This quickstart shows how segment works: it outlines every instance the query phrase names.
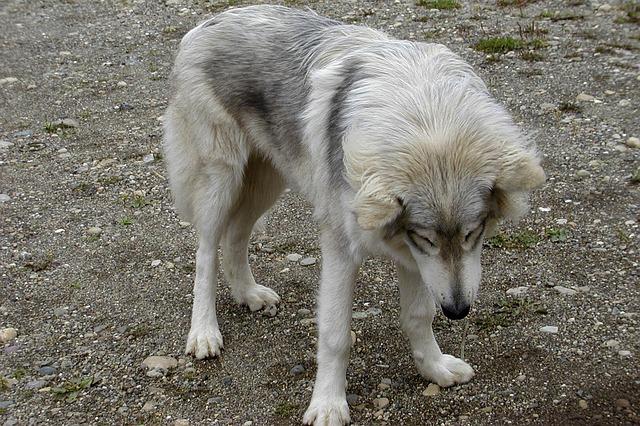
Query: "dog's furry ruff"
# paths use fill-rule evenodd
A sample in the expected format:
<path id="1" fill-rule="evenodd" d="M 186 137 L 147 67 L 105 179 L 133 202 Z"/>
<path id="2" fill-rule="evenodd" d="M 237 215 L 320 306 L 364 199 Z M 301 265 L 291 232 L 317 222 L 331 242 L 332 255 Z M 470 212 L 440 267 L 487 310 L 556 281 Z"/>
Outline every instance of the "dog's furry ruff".
<path id="1" fill-rule="evenodd" d="M 411 342 L 415 363 L 424 376 L 444 386 L 470 381 L 474 371 L 464 361 L 441 353 L 430 327 L 438 305 L 451 317 L 464 316 L 476 295 L 480 277 L 481 238 L 502 218 L 515 218 L 527 211 L 527 192 L 545 182 L 536 148 L 513 123 L 508 113 L 491 98 L 484 84 L 467 63 L 442 45 L 398 41 L 372 29 L 346 25 L 310 13 L 274 6 L 255 6 L 227 11 L 199 25 L 183 38 L 172 75 L 174 94 L 165 118 L 165 149 L 171 185 L 178 211 L 195 225 L 199 236 L 191 329 L 186 351 L 200 358 L 218 355 L 223 345 L 215 310 L 217 247 L 222 243 L 224 272 L 236 300 L 254 310 L 279 302 L 278 294 L 254 281 L 247 259 L 247 246 L 254 223 L 275 201 L 286 184 L 302 193 L 312 204 L 321 227 L 322 269 L 318 314 L 318 376 L 304 422 L 318 424 L 341 424 L 350 421 L 344 387 L 350 340 L 351 301 L 356 274 L 364 255 L 382 254 L 393 258 L 398 268 L 402 310 L 401 325 Z"/>

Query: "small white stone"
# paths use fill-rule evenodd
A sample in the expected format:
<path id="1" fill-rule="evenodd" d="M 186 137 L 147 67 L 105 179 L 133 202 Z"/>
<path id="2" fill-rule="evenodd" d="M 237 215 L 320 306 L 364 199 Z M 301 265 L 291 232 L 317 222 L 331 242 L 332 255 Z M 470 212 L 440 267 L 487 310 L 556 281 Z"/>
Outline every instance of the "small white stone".
<path id="1" fill-rule="evenodd" d="M 7 78 L 0 79 L 0 85 L 8 84 L 13 83 L 18 81 L 18 79 L 14 77 L 5 77 Z"/>
<path id="2" fill-rule="evenodd" d="M 607 348 L 614 348 L 612 349 L 618 348 L 620 344 L 617 340 L 611 339 L 604 343 Z"/>
<path id="3" fill-rule="evenodd" d="M 143 158 L 143 163 L 147 164 L 151 163 L 155 161 L 155 158 L 153 153 L 152 153 L 145 155 Z"/>
<path id="4" fill-rule="evenodd" d="M 6 328 L 1 330 L 0 331 L 0 343 L 4 344 L 9 342 L 13 340 L 17 337 L 17 330 L 14 328 Z"/>
<path id="5" fill-rule="evenodd" d="M 510 296 L 518 297 L 523 296 L 528 292 L 529 288 L 528 286 L 520 286 L 518 287 L 511 288 L 506 291 L 507 296 L 508 295 L 512 295 Z"/>
<path id="6" fill-rule="evenodd" d="M 588 402 L 586 400 L 582 399 L 581 398 L 578 402 L 579 407 L 582 409 L 587 409 L 588 407 Z"/>
<path id="7" fill-rule="evenodd" d="M 592 101 L 596 98 L 594 96 L 586 94 L 587 93 L 579 93 L 581 94 L 577 95 L 576 100 L 581 101 Z"/>
<path id="8" fill-rule="evenodd" d="M 590 172 L 584 169 L 583 169 L 576 171 L 576 176 L 579 178 L 585 178 L 590 176 L 591 174 Z"/>
<path id="9" fill-rule="evenodd" d="M 557 285 L 557 286 L 552 287 L 560 294 L 572 296 L 577 294 L 577 291 L 566 287 Z"/>
<path id="10" fill-rule="evenodd" d="M 243 426 L 252 426 L 253 424 L 253 422 L 251 421 L 247 421 L 243 423 Z"/>
<path id="11" fill-rule="evenodd" d="M 555 220 L 556 224 L 561 225 L 566 225 L 568 222 L 568 220 L 564 218 L 560 218 Z"/>
<path id="12" fill-rule="evenodd" d="M 539 329 L 540 332 L 554 334 L 558 333 L 558 327 L 556 326 L 544 326 Z"/>
<path id="13" fill-rule="evenodd" d="M 11 200 L 11 197 L 9 195 L 5 194 L 0 194 L 0 203 L 2 203 L 7 202 Z"/>
<path id="14" fill-rule="evenodd" d="M 541 212 L 547 212 L 551 211 L 551 208 L 547 207 L 540 207 L 537 209 Z"/>
<path id="15" fill-rule="evenodd" d="M 300 263 L 301 266 L 310 266 L 315 264 L 317 260 L 315 257 L 308 257 L 301 260 Z"/>
<path id="16" fill-rule="evenodd" d="M 102 229 L 98 227 L 91 227 L 87 229 L 87 234 L 94 236 L 98 236 L 101 235 L 102 231 Z"/>
<path id="17" fill-rule="evenodd" d="M 378 409 L 382 409 L 386 408 L 389 404 L 389 399 L 387 398 L 377 398 L 373 400 L 373 402 L 374 406 Z"/>
<path id="18" fill-rule="evenodd" d="M 172 357 L 168 356 L 149 356 L 144 360 L 142 364 L 150 370 L 154 369 L 167 370 L 177 367 L 178 363 L 176 359 Z"/>
<path id="19" fill-rule="evenodd" d="M 124 81 L 118 81 L 117 84 L 118 87 L 127 87 L 127 83 Z"/>
<path id="20" fill-rule="evenodd" d="M 618 353 L 619 356 L 624 357 L 631 357 L 631 352 L 627 350 L 620 350 Z"/>
<path id="21" fill-rule="evenodd" d="M 179 224 L 182 227 L 188 227 L 192 224 L 190 222 L 184 221 L 180 221 Z"/>
<path id="22" fill-rule="evenodd" d="M 351 337 L 352 347 L 355 346 L 357 339 L 356 333 L 352 330 L 350 332 Z"/>
<path id="23" fill-rule="evenodd" d="M 628 147 L 635 148 L 640 148 L 640 138 L 634 137 L 629 137 L 626 142 L 626 144 Z"/>
<path id="24" fill-rule="evenodd" d="M 440 392 L 440 386 L 434 383 L 430 383 L 427 387 L 422 393 L 423 396 L 435 396 L 439 394 Z"/>
<path id="25" fill-rule="evenodd" d="M 158 259 L 151 261 L 151 266 L 154 267 L 158 267 L 162 262 L 162 261 Z"/>
<path id="26" fill-rule="evenodd" d="M 295 253 L 292 253 L 286 256 L 287 261 L 295 263 L 299 262 L 302 258 L 303 256 L 299 254 Z"/>
<path id="27" fill-rule="evenodd" d="M 156 407 L 155 402 L 151 401 L 147 401 L 142 408 L 142 411 L 147 412 L 153 411 Z"/>
<path id="28" fill-rule="evenodd" d="M 618 102 L 618 105 L 622 107 L 626 107 L 630 105 L 632 103 L 627 99 L 623 99 Z"/>
<path id="29" fill-rule="evenodd" d="M 615 94 L 615 91 L 609 90 L 605 90 L 605 92 L 603 92 L 607 95 L 611 95 Z"/>
<path id="30" fill-rule="evenodd" d="M 9 148 L 13 146 L 14 144 L 10 142 L 4 140 L 0 140 L 0 150 L 4 150 Z"/>

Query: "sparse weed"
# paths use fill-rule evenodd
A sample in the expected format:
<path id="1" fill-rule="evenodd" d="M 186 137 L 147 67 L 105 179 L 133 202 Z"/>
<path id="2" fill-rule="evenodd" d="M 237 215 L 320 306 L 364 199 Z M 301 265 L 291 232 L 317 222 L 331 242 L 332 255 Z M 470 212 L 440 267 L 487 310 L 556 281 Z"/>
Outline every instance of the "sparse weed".
<path id="1" fill-rule="evenodd" d="M 284 417 L 290 417 L 296 413 L 299 407 L 297 404 L 295 404 L 287 402 L 282 402 L 284 403 L 281 403 L 276 406 L 274 411 L 277 416 Z"/>
<path id="2" fill-rule="evenodd" d="M 66 400 L 66 402 L 74 402 L 81 391 L 89 388 L 94 382 L 93 376 L 82 378 L 76 378 L 69 380 L 65 381 L 61 386 L 52 388 L 52 392 L 55 397 Z"/>
<path id="3" fill-rule="evenodd" d="M 493 37 L 491 38 L 481 39 L 475 44 L 474 48 L 479 51 L 495 54 L 496 53 L 504 53 L 515 50 L 518 50 L 522 48 L 524 44 L 521 40 L 516 39 L 512 37 Z"/>
<path id="4" fill-rule="evenodd" d="M 531 231 L 526 230 L 512 234 L 499 234 L 487 240 L 485 244 L 490 247 L 512 249 L 527 249 L 536 245 L 540 240 L 539 236 Z"/>
<path id="5" fill-rule="evenodd" d="M 481 312 L 479 316 L 473 319 L 474 324 L 482 331 L 492 331 L 498 327 L 508 327 L 519 321 L 523 317 L 528 314 L 534 313 L 543 315 L 547 313 L 546 309 L 538 302 L 534 302 L 525 298 L 519 298 L 515 299 L 503 299 L 494 304 L 489 312 Z"/>
<path id="6" fill-rule="evenodd" d="M 549 238 L 550 241 L 555 242 L 559 242 L 566 241 L 568 237 L 568 231 L 564 228 L 549 228 L 545 231 L 545 235 Z"/>
<path id="7" fill-rule="evenodd" d="M 418 0 L 417 5 L 425 7 L 430 9 L 447 10 L 452 10 L 460 8 L 461 4 L 454 0 Z"/>

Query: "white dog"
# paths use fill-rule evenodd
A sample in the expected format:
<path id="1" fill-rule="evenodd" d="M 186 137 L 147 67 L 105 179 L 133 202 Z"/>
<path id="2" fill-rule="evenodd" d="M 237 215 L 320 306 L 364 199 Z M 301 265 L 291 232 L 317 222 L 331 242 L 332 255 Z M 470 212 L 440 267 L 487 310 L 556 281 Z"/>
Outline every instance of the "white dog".
<path id="1" fill-rule="evenodd" d="M 223 245 L 223 270 L 236 301 L 254 310 L 280 302 L 276 292 L 255 282 L 248 263 L 247 246 L 254 223 L 277 199 L 285 185 L 296 189 L 312 203 L 321 228 L 322 270 L 318 306 L 318 370 L 311 402 L 303 422 L 318 425 L 339 425 L 351 421 L 344 392 L 350 345 L 350 327 L 354 282 L 363 257 L 376 253 L 392 258 L 398 268 L 402 327 L 411 343 L 415 363 L 423 377 L 444 387 L 469 381 L 475 372 L 463 360 L 441 353 L 430 326 L 438 307 L 451 320 L 465 317 L 479 290 L 482 240 L 501 218 L 514 218 L 527 211 L 527 193 L 546 180 L 536 149 L 514 124 L 508 113 L 492 99 L 483 83 L 467 63 L 442 45 L 401 41 L 369 28 L 342 24 L 308 12 L 273 6 L 256 6 L 226 11 L 194 28 L 182 39 L 172 76 L 174 92 L 165 120 L 165 147 L 171 185 L 179 212 L 194 224 L 199 235 L 191 328 L 185 350 L 199 359 L 219 355 L 223 342 L 216 316 L 217 246 Z"/>

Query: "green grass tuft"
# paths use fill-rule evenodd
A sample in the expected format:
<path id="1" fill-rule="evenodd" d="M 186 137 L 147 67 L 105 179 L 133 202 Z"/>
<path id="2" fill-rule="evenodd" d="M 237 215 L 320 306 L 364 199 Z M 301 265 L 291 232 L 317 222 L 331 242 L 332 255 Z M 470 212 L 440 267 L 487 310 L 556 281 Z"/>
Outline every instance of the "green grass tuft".
<path id="1" fill-rule="evenodd" d="M 461 8 L 461 4 L 454 0 L 418 0 L 417 5 L 425 7 L 430 9 L 447 10 L 451 10 Z"/>
<path id="2" fill-rule="evenodd" d="M 475 44 L 474 48 L 479 51 L 487 53 L 505 53 L 510 51 L 522 49 L 524 44 L 521 40 L 510 37 L 494 37 L 492 38 L 482 39 Z"/>

